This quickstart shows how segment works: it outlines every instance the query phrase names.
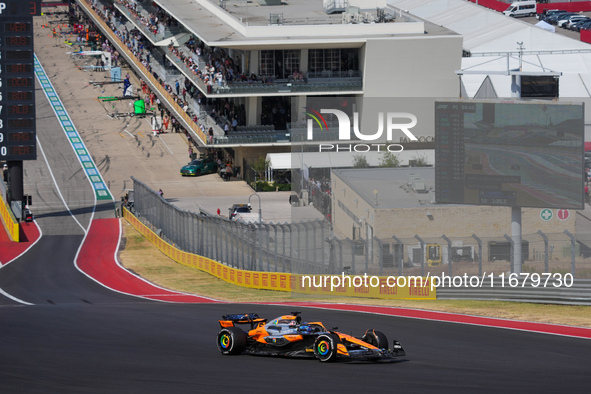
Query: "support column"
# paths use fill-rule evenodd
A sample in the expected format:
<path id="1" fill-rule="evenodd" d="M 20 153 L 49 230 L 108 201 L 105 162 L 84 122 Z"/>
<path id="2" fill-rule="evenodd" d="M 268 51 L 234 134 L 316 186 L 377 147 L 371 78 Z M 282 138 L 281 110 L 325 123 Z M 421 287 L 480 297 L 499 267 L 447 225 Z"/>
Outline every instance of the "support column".
<path id="1" fill-rule="evenodd" d="M 7 161 L 8 169 L 8 188 L 9 194 L 8 198 L 9 202 L 14 201 L 22 201 L 24 193 L 23 178 L 23 161 Z"/>
<path id="2" fill-rule="evenodd" d="M 246 123 L 249 125 L 253 125 L 260 124 L 260 115 L 261 111 L 260 106 L 261 104 L 260 97 L 255 96 L 251 96 L 247 98 L 246 109 L 246 118 L 247 116 Z"/>
<path id="3" fill-rule="evenodd" d="M 308 49 L 303 49 L 301 50 L 300 59 L 300 70 L 305 76 L 308 71 L 308 67 L 309 51 Z"/>
<path id="4" fill-rule="evenodd" d="M 259 76 L 259 51 L 255 50 L 251 51 L 250 52 L 250 61 L 248 65 L 247 64 L 248 71 L 248 75 L 250 75 L 250 73 L 254 73 Z"/>
<path id="5" fill-rule="evenodd" d="M 511 90 L 511 97 L 514 98 L 520 98 L 521 96 L 521 76 L 519 75 L 512 75 Z"/>
<path id="6" fill-rule="evenodd" d="M 512 207 L 511 216 L 511 230 L 512 232 L 511 237 L 513 241 L 514 248 L 513 249 L 513 260 L 514 262 L 513 273 L 520 274 L 522 269 L 522 236 L 521 213 L 521 207 Z"/>

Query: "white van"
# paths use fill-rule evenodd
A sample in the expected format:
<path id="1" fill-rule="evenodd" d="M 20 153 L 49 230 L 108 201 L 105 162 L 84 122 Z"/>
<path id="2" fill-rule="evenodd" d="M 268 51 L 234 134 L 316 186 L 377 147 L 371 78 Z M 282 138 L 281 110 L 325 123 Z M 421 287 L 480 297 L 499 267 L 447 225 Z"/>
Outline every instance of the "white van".
<path id="1" fill-rule="evenodd" d="M 504 15 L 512 17 L 519 17 L 532 16 L 536 15 L 536 0 L 526 0 L 524 1 L 518 1 L 514 2 L 510 5 L 508 9 L 503 12 Z"/>

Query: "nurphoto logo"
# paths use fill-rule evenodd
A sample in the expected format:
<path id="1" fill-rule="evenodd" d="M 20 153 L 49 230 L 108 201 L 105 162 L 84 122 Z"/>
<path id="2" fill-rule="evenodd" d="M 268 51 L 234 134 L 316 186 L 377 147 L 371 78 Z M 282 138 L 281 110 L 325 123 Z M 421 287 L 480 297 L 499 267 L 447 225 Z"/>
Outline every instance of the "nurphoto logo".
<path id="1" fill-rule="evenodd" d="M 377 112 L 378 130 L 371 134 L 362 133 L 360 129 L 360 118 L 358 112 L 353 112 L 353 123 L 345 112 L 335 109 L 321 109 L 317 111 L 309 107 L 305 107 L 305 114 L 311 118 L 307 118 L 307 141 L 314 141 L 314 122 L 322 132 L 329 132 L 329 127 L 325 117 L 321 114 L 331 114 L 335 116 L 338 122 L 338 141 L 351 141 L 355 140 L 366 141 L 377 141 L 382 140 L 385 132 L 386 142 L 393 142 L 393 136 L 395 132 L 402 132 L 409 141 L 418 141 L 418 138 L 409 130 L 417 125 L 417 117 L 411 113 L 401 112 Z M 399 152 L 403 150 L 403 146 L 399 144 L 382 143 L 328 144 L 319 144 L 319 152 L 328 151 L 366 152 L 371 151 L 378 151 Z M 350 133 L 353 132 L 354 136 Z"/>

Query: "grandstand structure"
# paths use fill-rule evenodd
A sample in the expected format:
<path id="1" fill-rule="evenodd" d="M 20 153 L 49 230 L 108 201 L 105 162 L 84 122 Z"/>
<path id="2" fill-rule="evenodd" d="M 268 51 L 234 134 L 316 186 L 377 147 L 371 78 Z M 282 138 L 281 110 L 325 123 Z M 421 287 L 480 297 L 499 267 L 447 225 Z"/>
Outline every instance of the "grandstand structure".
<path id="1" fill-rule="evenodd" d="M 358 0 L 342 1 L 304 0 L 280 2 L 235 0 L 195 0 L 190 2 L 175 0 L 75 0 L 82 9 L 200 146 L 221 149 L 237 163 L 253 160 L 268 153 L 290 152 L 294 143 L 305 144 L 302 132 L 303 111 L 310 97 L 390 98 L 455 97 L 459 95 L 457 71 L 461 66 L 462 37 L 454 32 L 386 4 L 384 0 Z M 124 30 L 139 32 L 150 53 L 149 67 L 142 63 L 136 52 L 124 43 L 119 33 Z M 191 95 L 190 105 L 183 107 L 175 99 L 175 95 L 163 88 L 167 84 L 173 86 L 176 80 L 186 81 Z M 433 137 L 431 129 L 422 137 Z M 213 139 L 207 132 L 212 127 Z"/>

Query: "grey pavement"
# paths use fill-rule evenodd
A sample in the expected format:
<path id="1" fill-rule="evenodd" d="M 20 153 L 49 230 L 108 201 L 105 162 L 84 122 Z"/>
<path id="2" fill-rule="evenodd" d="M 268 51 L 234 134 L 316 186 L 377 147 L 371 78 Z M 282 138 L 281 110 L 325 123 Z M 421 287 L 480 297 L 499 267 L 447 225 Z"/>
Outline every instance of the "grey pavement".
<path id="1" fill-rule="evenodd" d="M 259 198 L 256 196 L 260 196 L 260 203 L 261 215 L 264 222 L 269 223 L 280 223 L 316 219 L 322 219 L 322 214 L 312 206 L 308 206 L 292 207 L 289 203 L 289 198 L 290 192 L 274 192 L 256 193 L 242 182 L 226 182 L 217 189 L 222 193 L 231 188 L 237 188 L 230 184 L 239 183 L 245 185 L 247 194 L 238 194 L 222 196 L 209 197 L 205 196 L 197 197 L 188 197 L 169 200 L 181 209 L 190 211 L 197 212 L 201 209 L 213 215 L 217 214 L 218 207 L 222 216 L 227 217 L 229 208 L 234 204 L 243 203 L 251 203 L 253 213 L 258 213 L 259 209 Z M 209 175 L 205 177 L 217 177 L 217 175 Z"/>

